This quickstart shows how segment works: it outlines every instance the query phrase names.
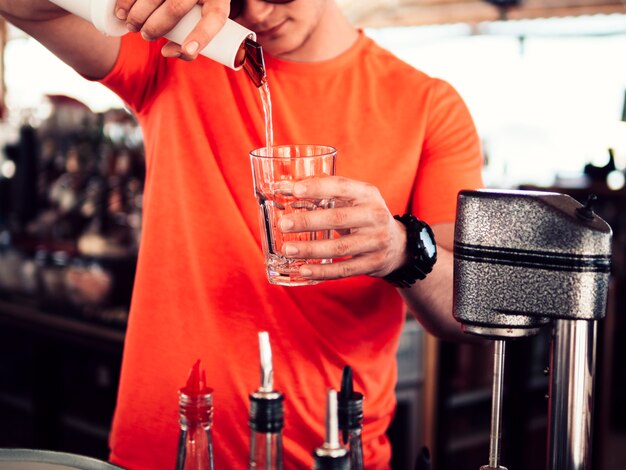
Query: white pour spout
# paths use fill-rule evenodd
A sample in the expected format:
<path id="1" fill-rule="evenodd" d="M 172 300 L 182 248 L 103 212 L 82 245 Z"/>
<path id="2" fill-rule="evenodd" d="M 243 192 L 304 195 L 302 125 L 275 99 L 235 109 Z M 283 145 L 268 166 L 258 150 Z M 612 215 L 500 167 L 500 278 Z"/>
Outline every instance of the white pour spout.
<path id="1" fill-rule="evenodd" d="M 110 36 L 121 36 L 129 32 L 124 22 L 115 17 L 115 6 L 116 0 L 49 0 L 54 4 L 90 22 L 101 32 Z M 256 40 L 255 33 L 228 18 L 225 25 L 214 37 L 211 41 L 200 53 L 205 56 L 235 70 L 240 69 L 242 65 L 241 60 L 236 59 L 246 39 Z M 166 36 L 168 40 L 181 44 L 187 36 L 201 19 L 201 5 L 195 5 Z"/>

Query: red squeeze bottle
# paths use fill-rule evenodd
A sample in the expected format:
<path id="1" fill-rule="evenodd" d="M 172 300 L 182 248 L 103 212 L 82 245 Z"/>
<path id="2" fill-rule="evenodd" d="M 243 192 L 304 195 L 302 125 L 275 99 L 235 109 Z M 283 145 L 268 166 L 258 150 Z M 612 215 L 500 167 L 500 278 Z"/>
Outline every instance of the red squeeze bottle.
<path id="1" fill-rule="evenodd" d="M 179 392 L 179 419 L 180 429 L 176 470 L 214 470 L 212 436 L 211 432 L 213 417 L 213 389 L 206 386 L 205 372 L 201 367 L 201 362 L 199 358 L 191 369 L 186 385 Z"/>

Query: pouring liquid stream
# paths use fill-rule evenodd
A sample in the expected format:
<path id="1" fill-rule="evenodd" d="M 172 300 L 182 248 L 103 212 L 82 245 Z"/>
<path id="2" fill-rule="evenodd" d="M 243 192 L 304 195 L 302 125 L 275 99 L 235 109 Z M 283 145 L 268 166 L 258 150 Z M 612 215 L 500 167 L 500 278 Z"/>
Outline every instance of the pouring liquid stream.
<path id="1" fill-rule="evenodd" d="M 262 46 L 253 39 L 249 37 L 244 42 L 240 51 L 243 55 L 241 65 L 254 85 L 259 89 L 264 114 L 266 155 L 271 157 L 270 153 L 274 144 L 273 139 L 272 106 L 267 74 Z"/>
<path id="2" fill-rule="evenodd" d="M 267 156 L 272 156 L 271 154 L 274 143 L 273 125 L 272 108 L 271 97 L 267 77 L 264 77 L 263 83 L 259 90 L 262 102 L 265 122 L 265 140 Z"/>

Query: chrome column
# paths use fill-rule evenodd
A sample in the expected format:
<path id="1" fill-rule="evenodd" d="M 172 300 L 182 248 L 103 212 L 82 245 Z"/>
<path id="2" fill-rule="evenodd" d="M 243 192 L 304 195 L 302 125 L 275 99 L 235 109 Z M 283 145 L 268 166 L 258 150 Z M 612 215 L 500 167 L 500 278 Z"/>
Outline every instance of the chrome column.
<path id="1" fill-rule="evenodd" d="M 505 354 L 505 341 L 501 339 L 494 341 L 494 356 L 493 373 L 491 423 L 490 437 L 489 460 L 489 465 L 480 467 L 480 470 L 507 470 L 506 467 L 499 466 L 500 460 L 501 424 L 502 416 L 503 384 L 504 376 Z"/>
<path id="2" fill-rule="evenodd" d="M 547 470 L 591 470 L 593 391 L 594 383 L 597 322 L 592 320 L 555 320 L 552 340 L 551 359 L 551 378 L 549 396 L 549 423 L 547 465 Z"/>

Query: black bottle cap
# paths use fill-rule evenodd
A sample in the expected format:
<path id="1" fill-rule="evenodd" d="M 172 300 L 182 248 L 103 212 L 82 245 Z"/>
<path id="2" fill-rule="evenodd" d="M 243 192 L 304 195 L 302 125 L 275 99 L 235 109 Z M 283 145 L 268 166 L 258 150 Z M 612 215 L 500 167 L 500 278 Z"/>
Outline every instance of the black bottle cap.
<path id="1" fill-rule="evenodd" d="M 361 428 L 363 419 L 363 394 L 353 391 L 353 378 L 351 366 L 345 366 L 342 373 L 342 378 L 341 389 L 338 398 L 338 417 L 339 429 L 342 429 L 344 443 L 347 443 L 348 437 L 348 431 Z"/>
<path id="2" fill-rule="evenodd" d="M 314 470 L 350 470 L 350 463 L 349 456 L 346 452 L 345 456 L 340 457 L 326 456 L 321 456 L 315 453 L 314 454 Z"/>
<path id="3" fill-rule="evenodd" d="M 250 395 L 250 408 L 249 425 L 251 429 L 257 432 L 268 433 L 277 433 L 283 430 L 284 424 L 284 415 L 283 408 L 284 396 L 278 392 L 262 393 L 256 392 Z"/>

